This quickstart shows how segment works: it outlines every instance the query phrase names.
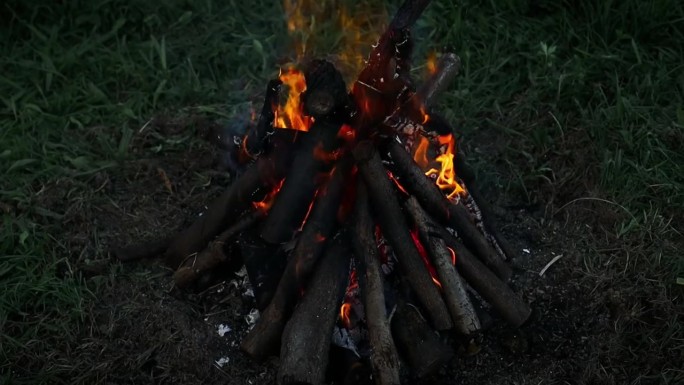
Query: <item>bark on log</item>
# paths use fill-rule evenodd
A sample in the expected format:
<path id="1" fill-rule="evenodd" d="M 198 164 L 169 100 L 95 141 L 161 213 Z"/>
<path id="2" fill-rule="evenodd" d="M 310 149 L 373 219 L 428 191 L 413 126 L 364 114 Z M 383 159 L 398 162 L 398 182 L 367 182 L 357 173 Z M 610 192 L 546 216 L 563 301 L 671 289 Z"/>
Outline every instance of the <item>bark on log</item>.
<path id="1" fill-rule="evenodd" d="M 387 147 L 392 163 L 392 170 L 395 176 L 399 177 L 402 186 L 418 199 L 423 208 L 439 222 L 453 227 L 466 245 L 475 252 L 477 256 L 501 278 L 505 280 L 509 280 L 513 272 L 510 268 L 499 256 L 484 236 L 470 219 L 470 212 L 461 204 L 454 204 L 446 198 L 432 180 L 427 177 L 403 147 L 397 141 L 392 140 L 387 142 Z"/>
<path id="2" fill-rule="evenodd" d="M 235 181 L 227 188 L 225 192 L 210 204 L 203 214 L 189 227 L 178 234 L 165 252 L 164 258 L 167 265 L 176 270 L 186 258 L 203 249 L 212 238 L 242 214 L 250 205 L 254 201 L 260 198 L 281 180 L 289 166 L 295 136 L 287 130 L 279 130 L 274 135 L 272 142 L 272 148 L 269 154 L 261 157 L 253 164 Z"/>
<path id="3" fill-rule="evenodd" d="M 352 235 L 352 242 L 357 259 L 360 263 L 359 270 L 359 281 L 365 312 L 371 350 L 371 366 L 376 385 L 400 385 L 399 370 L 400 366 L 387 315 L 383 281 L 374 231 L 374 223 L 370 213 L 370 208 L 365 186 L 361 180 L 358 184 L 356 203 L 354 214 L 354 231 Z"/>
<path id="4" fill-rule="evenodd" d="M 415 306 L 400 300 L 398 303 L 396 311 L 392 320 L 392 332 L 398 348 L 404 359 L 419 378 L 424 376 L 433 372 L 446 363 L 453 357 L 453 353 L 438 337 L 423 318 Z"/>
<path id="5" fill-rule="evenodd" d="M 377 218 L 384 235 L 388 240 L 397 256 L 403 275 L 405 275 L 420 301 L 427 311 L 434 327 L 438 330 L 445 330 L 452 327 L 451 319 L 437 288 L 431 278 L 410 235 L 409 229 L 396 196 L 393 186 L 382 163 L 373 143 L 369 141 L 365 141 L 358 144 L 353 151 L 360 172 L 368 188 L 368 192 L 374 208 L 377 212 Z"/>
<path id="6" fill-rule="evenodd" d="M 459 272 L 473 289 L 479 293 L 505 320 L 515 327 L 521 326 L 529 317 L 531 310 L 527 303 L 526 303 L 503 282 L 476 258 L 471 254 L 467 248 L 445 229 L 438 229 L 440 235 L 451 248 L 456 252 L 457 258 L 456 268 Z"/>
<path id="7" fill-rule="evenodd" d="M 318 187 L 319 174 L 329 171 L 331 164 L 330 159 L 320 156 L 320 153 L 330 154 L 337 149 L 337 135 L 340 125 L 323 120 L 317 120 L 313 125 L 305 138 L 301 139 L 301 144 L 296 150 L 296 154 L 291 167 L 267 217 L 263 224 L 261 235 L 264 240 L 271 243 L 282 243 L 290 240 L 300 228 Z"/>
<path id="8" fill-rule="evenodd" d="M 256 359 L 263 359 L 277 351 L 282 331 L 296 301 L 302 285 L 308 278 L 325 246 L 326 240 L 332 235 L 337 224 L 337 211 L 341 202 L 345 184 L 349 173 L 350 164 L 349 159 L 342 159 L 325 187 L 317 198 L 294 251 L 280 280 L 273 298 L 262 314 L 258 322 L 242 342 L 241 349 L 250 356 Z"/>
<path id="9" fill-rule="evenodd" d="M 481 329 L 481 325 L 474 308 L 468 297 L 465 285 L 452 263 L 452 255 L 443 239 L 435 236 L 436 226 L 424 211 L 415 197 L 411 197 L 407 200 L 405 205 L 413 220 L 418 230 L 421 241 L 425 246 L 439 277 L 445 302 L 454 322 L 455 327 L 461 334 L 469 335 Z"/>
<path id="10" fill-rule="evenodd" d="M 262 212 L 254 211 L 246 214 L 230 227 L 224 231 L 203 250 L 194 256 L 187 258 L 175 272 L 173 276 L 175 285 L 181 289 L 186 289 L 193 287 L 197 290 L 204 290 L 206 285 L 214 281 L 207 275 L 211 275 L 213 270 L 227 261 L 228 257 L 224 253 L 224 245 L 234 237 L 255 224 L 261 218 Z M 204 285 L 196 286 L 199 281 L 206 283 Z"/>
<path id="11" fill-rule="evenodd" d="M 278 381 L 279 385 L 305 384 L 318 385 L 323 383 L 327 366 L 332 332 L 344 294 L 349 277 L 349 265 L 351 253 L 347 245 L 346 237 L 339 236 L 331 242 L 328 249 L 318 265 L 302 299 L 294 311 L 284 330 L 282 338 L 281 359 Z"/>

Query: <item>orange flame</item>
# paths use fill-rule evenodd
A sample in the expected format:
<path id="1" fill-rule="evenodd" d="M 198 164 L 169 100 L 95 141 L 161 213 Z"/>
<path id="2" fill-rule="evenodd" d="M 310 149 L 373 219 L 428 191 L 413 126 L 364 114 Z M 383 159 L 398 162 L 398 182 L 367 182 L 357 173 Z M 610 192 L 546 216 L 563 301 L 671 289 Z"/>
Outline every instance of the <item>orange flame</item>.
<path id="1" fill-rule="evenodd" d="M 291 67 L 284 70 L 281 69 L 279 77 L 283 84 L 288 90 L 287 100 L 284 104 L 279 103 L 275 106 L 274 111 L 275 116 L 274 121 L 274 126 L 278 128 L 287 128 L 302 131 L 308 131 L 313 123 L 313 118 L 304 114 L 300 96 L 306 89 L 306 81 L 303 73 L 295 68 Z"/>
<path id="2" fill-rule="evenodd" d="M 411 236 L 418 251 L 425 265 L 428 270 L 431 277 L 436 286 L 438 286 L 441 290 L 442 286 L 441 283 L 438 279 L 436 270 L 429 260 L 427 253 L 424 247 L 419 238 L 418 231 L 414 229 L 410 231 Z"/>
<path id="3" fill-rule="evenodd" d="M 255 209 L 259 211 L 265 212 L 269 211 L 277 195 L 281 189 L 285 180 L 286 179 L 282 179 L 264 198 L 262 201 L 256 202 L 252 202 Z"/>
<path id="4" fill-rule="evenodd" d="M 347 287 L 345 296 L 346 298 L 340 309 L 340 313 L 339 317 L 344 327 L 348 329 L 351 327 L 351 312 L 352 308 L 351 301 L 351 297 L 356 289 L 357 290 L 359 286 L 355 267 L 353 268 L 350 275 L 348 287 Z"/>
<path id="5" fill-rule="evenodd" d="M 427 157 L 427 153 L 429 148 L 430 141 L 425 137 L 420 135 L 420 141 L 416 150 L 414 154 L 414 161 L 423 169 L 427 168 L 429 164 L 429 161 Z"/>
<path id="6" fill-rule="evenodd" d="M 435 182 L 440 189 L 446 192 L 449 199 L 453 199 L 460 195 L 465 194 L 465 190 L 458 182 L 455 171 L 454 164 L 454 145 L 455 141 L 452 134 L 448 134 L 439 137 L 439 144 L 447 144 L 447 148 L 445 152 L 437 157 L 436 160 L 441 166 L 439 170 L 432 168 L 425 173 L 426 175 L 434 178 L 436 175 L 436 180 Z"/>

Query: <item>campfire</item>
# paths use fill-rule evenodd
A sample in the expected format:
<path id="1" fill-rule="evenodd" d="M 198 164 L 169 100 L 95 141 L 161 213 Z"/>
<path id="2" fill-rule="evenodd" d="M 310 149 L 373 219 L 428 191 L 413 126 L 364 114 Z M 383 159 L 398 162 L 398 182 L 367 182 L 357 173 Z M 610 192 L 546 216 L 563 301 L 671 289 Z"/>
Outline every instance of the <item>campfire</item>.
<path id="1" fill-rule="evenodd" d="M 378 41 L 356 81 L 348 87 L 338 69 L 328 61 L 318 59 L 282 69 L 278 78 L 268 83 L 263 109 L 244 137 L 235 138 L 240 147 L 234 157 L 246 168 L 191 226 L 171 238 L 152 244 L 132 246 L 116 251 L 119 259 L 128 260 L 159 254 L 174 271 L 175 286 L 185 290 L 203 290 L 226 274 L 227 265 L 244 262 L 261 316 L 243 341 L 240 349 L 257 360 L 280 354 L 279 384 L 324 384 L 331 343 L 345 350 L 352 363 L 368 363 L 375 384 L 399 384 L 401 362 L 420 377 L 432 372 L 453 357 L 452 349 L 439 334 L 457 335 L 465 345 L 481 331 L 481 304 L 514 327 L 522 325 L 531 313 L 527 304 L 506 285 L 513 272 L 507 262 L 514 254 L 494 226 L 485 201 L 477 193 L 474 180 L 448 121 L 431 109 L 435 98 L 459 71 L 459 58 L 453 54 L 443 54 L 435 64 L 430 77 L 418 88 L 409 77 L 411 46 L 410 28 L 430 1 L 406 0 Z"/>

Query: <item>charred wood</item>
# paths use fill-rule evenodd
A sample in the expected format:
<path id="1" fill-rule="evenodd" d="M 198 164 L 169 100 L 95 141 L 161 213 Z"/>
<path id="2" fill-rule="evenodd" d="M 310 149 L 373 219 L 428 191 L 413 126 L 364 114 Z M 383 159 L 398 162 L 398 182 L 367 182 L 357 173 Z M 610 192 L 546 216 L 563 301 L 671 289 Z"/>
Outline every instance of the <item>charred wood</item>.
<path id="1" fill-rule="evenodd" d="M 345 117 L 342 116 L 342 108 L 346 103 L 348 99 L 348 95 L 346 89 L 346 85 L 341 75 L 334 67 L 331 63 L 323 60 L 313 60 L 306 68 L 305 74 L 307 89 L 302 95 L 302 99 L 306 114 L 318 120 L 323 119 L 343 121 Z"/>
<path id="2" fill-rule="evenodd" d="M 402 272 L 407 278 L 421 303 L 426 309 L 434 327 L 439 330 L 445 330 L 452 327 L 451 319 L 437 288 L 431 278 L 410 235 L 409 228 L 403 214 L 392 184 L 382 163 L 373 143 L 369 141 L 365 141 L 358 144 L 353 151 L 360 172 L 367 187 L 370 198 L 377 213 L 376 218 L 379 223 L 384 235 L 388 240 L 396 254 Z"/>
<path id="3" fill-rule="evenodd" d="M 439 277 L 445 302 L 457 329 L 461 334 L 469 335 L 481 329 L 481 324 L 473 306 L 468 297 L 465 285 L 452 263 L 452 256 L 444 240 L 437 236 L 436 231 L 437 227 L 428 216 L 415 198 L 411 197 L 406 202 L 406 206 L 418 230 L 421 241 L 425 246 Z"/>
<path id="4" fill-rule="evenodd" d="M 358 183 L 352 239 L 355 255 L 360 262 L 359 271 L 359 280 L 365 312 L 371 350 L 371 366 L 376 385 L 400 385 L 399 370 L 400 366 L 387 315 L 383 281 L 374 231 L 374 223 L 370 213 L 370 207 L 364 183 Z"/>
<path id="5" fill-rule="evenodd" d="M 257 124 L 250 128 L 243 140 L 242 147 L 247 158 L 255 158 L 264 150 L 265 143 L 270 135 L 272 135 L 274 130 L 272 125 L 274 118 L 273 106 L 278 102 L 278 96 L 280 87 L 283 83 L 278 79 L 273 79 L 268 83 L 266 91 L 264 103 L 258 119 Z"/>
<path id="6" fill-rule="evenodd" d="M 278 383 L 282 385 L 301 384 L 319 385 L 323 383 L 328 362 L 328 355 L 333 327 L 338 316 L 338 312 L 349 277 L 349 266 L 351 253 L 346 245 L 347 239 L 342 234 L 332 241 L 325 254 L 319 263 L 302 299 L 294 311 L 284 330 L 282 338 L 281 361 L 278 377 Z"/>
<path id="7" fill-rule="evenodd" d="M 392 332 L 400 353 L 409 366 L 419 378 L 427 375 L 433 372 L 446 363 L 453 357 L 453 351 L 441 341 L 436 333 L 430 327 L 420 313 L 417 307 L 400 299 L 392 321 Z"/>
<path id="8" fill-rule="evenodd" d="M 240 238 L 239 245 L 240 253 L 246 269 L 253 291 L 257 309 L 262 312 L 270 302 L 274 295 L 280 279 L 287 263 L 287 255 L 281 246 L 267 243 L 260 238 L 257 231 L 251 231 Z"/>
<path id="9" fill-rule="evenodd" d="M 262 359 L 276 352 L 279 344 L 282 331 L 296 301 L 301 288 L 310 275 L 326 244 L 326 240 L 332 235 L 338 223 L 337 214 L 348 175 L 350 166 L 349 159 L 342 158 L 339 162 L 327 184 L 316 198 L 310 215 L 305 224 L 296 246 L 279 282 L 273 298 L 262 314 L 258 322 L 242 342 L 241 349 L 253 358 Z"/>
<path id="10" fill-rule="evenodd" d="M 387 149 L 391 158 L 393 171 L 395 175 L 399 177 L 402 184 L 409 192 L 417 198 L 423 208 L 439 222 L 453 227 L 466 245 L 475 252 L 477 256 L 501 278 L 507 280 L 512 276 L 512 269 L 502 260 L 484 236 L 471 220 L 469 211 L 460 203 L 452 203 L 446 198 L 432 180 L 427 177 L 403 147 L 397 141 L 392 140 L 387 143 Z"/>

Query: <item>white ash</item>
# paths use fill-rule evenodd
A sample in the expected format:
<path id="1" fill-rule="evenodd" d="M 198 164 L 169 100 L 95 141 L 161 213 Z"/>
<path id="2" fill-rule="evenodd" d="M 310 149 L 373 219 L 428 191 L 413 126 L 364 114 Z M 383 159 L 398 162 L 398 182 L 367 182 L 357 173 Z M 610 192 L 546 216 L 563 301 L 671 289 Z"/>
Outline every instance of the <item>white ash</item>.
<path id="1" fill-rule="evenodd" d="M 214 363 L 220 368 L 229 363 L 230 360 L 229 357 L 221 357 Z"/>
<path id="2" fill-rule="evenodd" d="M 256 323 L 260 317 L 260 314 L 258 309 L 254 308 L 245 316 L 245 320 L 249 328 L 249 329 L 253 328 Z"/>
<path id="3" fill-rule="evenodd" d="M 222 337 L 227 333 L 231 332 L 232 330 L 229 325 L 223 324 L 219 324 L 217 327 L 217 331 L 220 337 Z"/>

